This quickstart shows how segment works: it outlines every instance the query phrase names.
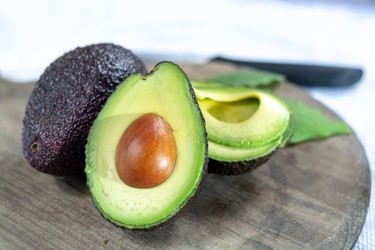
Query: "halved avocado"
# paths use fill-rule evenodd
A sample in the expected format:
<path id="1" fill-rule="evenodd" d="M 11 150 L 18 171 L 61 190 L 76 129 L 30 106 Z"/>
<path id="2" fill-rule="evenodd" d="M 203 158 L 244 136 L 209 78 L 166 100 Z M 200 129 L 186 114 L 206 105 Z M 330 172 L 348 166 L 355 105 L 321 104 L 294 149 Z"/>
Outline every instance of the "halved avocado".
<path id="1" fill-rule="evenodd" d="M 289 123 L 289 112 L 287 106 L 275 97 L 263 91 L 243 88 L 226 88 L 224 89 L 210 89 L 202 90 L 196 89 L 196 94 L 203 114 L 205 118 L 209 139 L 220 144 L 242 148 L 252 148 L 255 146 L 262 146 L 274 141 L 285 131 Z"/>
<path id="2" fill-rule="evenodd" d="M 200 82 L 198 83 L 193 83 L 198 101 L 205 119 L 209 142 L 209 156 L 211 160 L 209 166 L 209 172 L 213 173 L 231 175 L 244 173 L 252 170 L 265 162 L 279 146 L 283 144 L 292 129 L 289 109 L 283 102 L 274 96 L 261 90 L 244 88 L 224 87 L 219 84 L 209 83 L 210 87 L 206 87 Z"/>
<path id="3" fill-rule="evenodd" d="M 145 76 L 138 74 L 131 76 L 122 83 L 110 97 L 96 119 L 90 131 L 86 148 L 86 166 L 85 170 L 88 184 L 94 203 L 103 216 L 115 224 L 130 229 L 150 229 L 167 222 L 185 207 L 196 192 L 207 169 L 208 160 L 207 153 L 207 138 L 204 121 L 195 97 L 194 92 L 185 73 L 176 65 L 170 62 L 163 62 L 156 65 L 151 73 Z"/>

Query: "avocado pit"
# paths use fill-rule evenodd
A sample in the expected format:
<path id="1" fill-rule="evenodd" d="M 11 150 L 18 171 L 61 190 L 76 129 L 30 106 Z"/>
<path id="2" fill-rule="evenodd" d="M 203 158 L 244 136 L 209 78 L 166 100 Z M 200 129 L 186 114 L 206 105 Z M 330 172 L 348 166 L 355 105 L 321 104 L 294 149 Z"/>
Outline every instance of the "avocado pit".
<path id="1" fill-rule="evenodd" d="M 151 188 L 159 185 L 167 179 L 173 171 L 176 161 L 177 154 L 176 145 L 172 130 L 169 124 L 160 116 L 152 113 L 148 113 L 138 118 L 130 124 L 123 134 L 118 145 L 115 158 L 117 171 L 120 178 L 127 185 L 137 188 Z"/>

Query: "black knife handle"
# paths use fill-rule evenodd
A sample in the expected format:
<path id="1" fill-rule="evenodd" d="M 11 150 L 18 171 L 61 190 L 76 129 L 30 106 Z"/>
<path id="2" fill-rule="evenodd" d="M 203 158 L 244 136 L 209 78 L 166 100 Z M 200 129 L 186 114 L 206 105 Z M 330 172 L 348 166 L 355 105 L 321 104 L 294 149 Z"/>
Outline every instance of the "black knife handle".
<path id="1" fill-rule="evenodd" d="M 241 66 L 247 66 L 279 73 L 285 75 L 288 80 L 299 85 L 307 86 L 334 87 L 353 85 L 360 80 L 363 74 L 363 70 L 359 68 L 340 67 L 332 66 L 305 65 L 301 64 L 275 63 L 233 60 L 221 57 L 215 57 L 210 61 L 216 61 L 227 62 Z"/>

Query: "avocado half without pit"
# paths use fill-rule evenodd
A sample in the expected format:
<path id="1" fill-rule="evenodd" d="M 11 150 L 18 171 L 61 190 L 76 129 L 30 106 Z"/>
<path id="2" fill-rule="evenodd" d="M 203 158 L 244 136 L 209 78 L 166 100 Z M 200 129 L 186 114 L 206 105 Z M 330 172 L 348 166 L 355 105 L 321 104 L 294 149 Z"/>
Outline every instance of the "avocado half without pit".
<path id="1" fill-rule="evenodd" d="M 85 169 L 88 184 L 94 203 L 105 218 L 120 226 L 131 229 L 151 229 L 168 221 L 182 210 L 195 194 L 207 169 L 208 160 L 207 153 L 207 138 L 204 121 L 195 97 L 194 92 L 185 74 L 178 66 L 170 62 L 162 62 L 155 66 L 154 70 L 148 75 L 135 74 L 126 79 L 109 98 L 97 117 L 89 133 L 88 142 L 86 146 L 86 165 Z"/>
<path id="2" fill-rule="evenodd" d="M 211 84 L 206 88 L 200 83 L 193 83 L 198 101 L 205 119 L 209 142 L 209 154 L 210 162 L 208 172 L 217 174 L 232 175 L 242 174 L 251 171 L 266 162 L 275 150 L 287 140 L 291 130 L 290 113 L 287 106 L 280 100 L 274 96 L 263 91 L 254 89 L 226 87 L 219 84 Z"/>

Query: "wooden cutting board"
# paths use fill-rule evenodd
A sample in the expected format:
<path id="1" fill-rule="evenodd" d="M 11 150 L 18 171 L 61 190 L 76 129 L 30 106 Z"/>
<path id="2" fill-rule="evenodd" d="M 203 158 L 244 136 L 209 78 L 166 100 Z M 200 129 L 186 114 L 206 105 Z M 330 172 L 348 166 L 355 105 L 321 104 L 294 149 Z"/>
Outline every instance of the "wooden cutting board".
<path id="1" fill-rule="evenodd" d="M 83 176 L 64 178 L 57 178 L 40 173 L 30 167 L 23 157 L 21 149 L 21 130 L 25 105 L 32 89 L 32 84 L 18 85 L 0 82 L 0 248 L 77 249 L 109 248 L 107 249 L 131 248 L 188 249 L 192 248 L 207 249 L 311 249 L 350 249 L 356 241 L 364 221 L 369 201 L 370 187 L 370 179 L 368 163 L 362 147 L 355 135 L 345 136 L 338 136 L 324 140 L 305 143 L 277 151 L 268 163 L 251 173 L 240 176 L 225 176 L 207 175 L 202 190 L 193 204 L 175 221 L 157 230 L 145 232 L 127 230 L 116 227 L 103 218 L 95 208 L 88 193 Z M 231 65 L 213 63 L 206 65 L 184 65 L 183 68 L 192 79 L 199 79 L 239 69 Z M 338 119 L 332 112 L 311 98 L 302 90 L 290 84 L 284 84 L 277 87 L 277 94 L 285 99 L 302 100 L 310 105 L 322 108 L 325 113 Z"/>

